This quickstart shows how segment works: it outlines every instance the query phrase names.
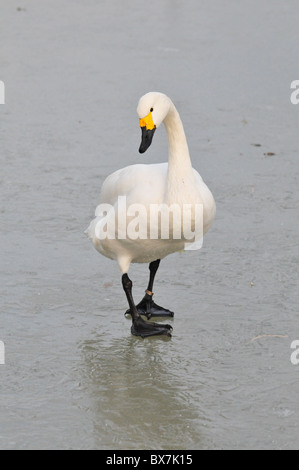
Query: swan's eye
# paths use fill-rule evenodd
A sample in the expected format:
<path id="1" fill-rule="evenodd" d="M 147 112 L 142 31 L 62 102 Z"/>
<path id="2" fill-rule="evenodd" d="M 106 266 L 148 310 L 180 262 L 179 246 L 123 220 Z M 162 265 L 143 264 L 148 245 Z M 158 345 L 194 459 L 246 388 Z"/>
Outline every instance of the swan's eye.
<path id="1" fill-rule="evenodd" d="M 153 112 L 155 110 L 152 108 L 151 107 L 150 112 Z"/>

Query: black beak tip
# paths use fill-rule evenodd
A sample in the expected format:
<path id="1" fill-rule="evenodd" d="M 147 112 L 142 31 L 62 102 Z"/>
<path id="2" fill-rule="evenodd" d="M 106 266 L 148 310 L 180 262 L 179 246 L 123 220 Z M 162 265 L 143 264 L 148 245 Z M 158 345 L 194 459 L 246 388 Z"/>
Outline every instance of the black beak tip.
<path id="1" fill-rule="evenodd" d="M 142 132 L 142 136 L 141 143 L 139 149 L 139 153 L 142 154 L 146 152 L 146 151 L 150 146 L 152 142 L 153 136 L 156 129 L 156 128 L 149 130 L 147 130 L 145 126 L 141 128 Z"/>

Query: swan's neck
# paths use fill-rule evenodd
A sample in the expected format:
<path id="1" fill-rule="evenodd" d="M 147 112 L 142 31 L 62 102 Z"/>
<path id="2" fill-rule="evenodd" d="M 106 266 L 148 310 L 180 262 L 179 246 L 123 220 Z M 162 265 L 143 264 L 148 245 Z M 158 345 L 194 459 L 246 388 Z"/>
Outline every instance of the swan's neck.
<path id="1" fill-rule="evenodd" d="M 167 192 L 166 197 L 168 203 L 173 202 L 179 198 L 175 195 L 185 190 L 185 188 L 191 185 L 192 187 L 194 180 L 194 175 L 187 142 L 182 122 L 178 113 L 172 102 L 169 112 L 164 120 L 165 127 L 168 135 L 169 147 L 168 176 Z"/>

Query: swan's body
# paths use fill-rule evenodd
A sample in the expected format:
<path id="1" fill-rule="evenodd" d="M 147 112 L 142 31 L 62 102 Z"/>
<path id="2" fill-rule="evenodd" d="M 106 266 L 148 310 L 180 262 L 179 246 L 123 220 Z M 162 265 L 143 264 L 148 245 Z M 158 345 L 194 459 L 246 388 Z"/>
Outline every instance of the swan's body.
<path id="1" fill-rule="evenodd" d="M 113 207 L 116 218 L 118 214 L 118 197 L 126 195 L 127 207 L 137 203 L 145 206 L 147 211 L 147 220 L 151 219 L 149 213 L 151 204 L 162 204 L 166 202 L 165 198 L 168 180 L 168 162 L 159 164 L 145 165 L 144 164 L 134 165 L 121 169 L 108 176 L 103 185 L 100 197 L 99 204 L 108 203 Z M 140 239 L 132 240 L 128 238 L 124 240 L 119 240 L 116 233 L 115 239 L 100 240 L 96 236 L 95 230 L 96 224 L 101 223 L 101 216 L 95 218 L 89 228 L 88 233 L 98 251 L 105 256 L 118 261 L 122 273 L 128 272 L 129 263 L 145 263 L 164 258 L 170 254 L 184 249 L 185 240 L 162 240 Z M 204 234 L 209 229 L 214 217 L 214 200 L 209 190 L 196 170 L 192 169 L 192 175 L 195 183 L 196 191 L 191 201 L 188 195 L 188 203 L 203 203 L 204 213 Z M 169 205 L 178 201 L 170 200 Z M 180 196 L 178 190 L 175 195 Z M 182 186 L 186 184 L 185 180 Z"/>
<path id="2" fill-rule="evenodd" d="M 182 123 L 176 108 L 166 95 L 159 93 L 149 93 L 140 99 L 137 110 L 144 137 L 139 151 L 143 153 L 151 143 L 154 131 L 163 121 L 168 135 L 169 147 L 168 163 L 154 164 L 138 164 L 126 167 L 115 172 L 106 178 L 103 184 L 100 196 L 100 205 L 108 204 L 111 209 L 110 213 L 116 220 L 114 237 L 99 239 L 97 229 L 109 219 L 109 213 L 98 212 L 87 230 L 87 234 L 98 251 L 106 257 L 117 260 L 123 275 L 127 275 L 131 263 L 144 263 L 162 259 L 170 254 L 184 249 L 186 240 L 173 238 L 163 239 L 159 235 L 158 239 L 144 238 L 131 239 L 120 230 L 117 222 L 119 218 L 126 221 L 126 227 L 134 218 L 133 213 L 128 215 L 126 209 L 134 204 L 142 205 L 144 209 L 139 216 L 139 224 L 145 223 L 149 226 L 151 204 L 163 204 L 169 207 L 174 204 L 182 208 L 184 204 L 203 205 L 203 235 L 207 232 L 214 220 L 216 208 L 213 196 L 197 171 L 192 168 L 188 147 Z M 120 197 L 126 197 L 126 206 L 120 203 Z M 170 233 L 176 228 L 171 226 Z"/>

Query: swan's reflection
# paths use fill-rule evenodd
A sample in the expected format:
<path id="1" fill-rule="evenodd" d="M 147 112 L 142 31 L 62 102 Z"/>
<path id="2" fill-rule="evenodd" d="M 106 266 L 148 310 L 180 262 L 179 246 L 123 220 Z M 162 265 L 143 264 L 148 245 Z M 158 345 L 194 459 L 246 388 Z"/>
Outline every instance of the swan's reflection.
<path id="1" fill-rule="evenodd" d="M 112 339 L 110 344 L 107 348 L 107 335 L 95 335 L 94 339 L 86 340 L 82 345 L 85 367 L 85 390 L 91 399 L 90 407 L 93 411 L 95 447 L 99 448 L 114 449 L 195 449 L 201 447 L 201 438 L 199 430 L 199 410 L 188 391 L 188 384 L 184 380 L 185 372 L 181 372 L 179 364 L 172 361 L 171 357 L 174 345 L 165 338 L 152 338 L 146 341 L 133 337 Z"/>

